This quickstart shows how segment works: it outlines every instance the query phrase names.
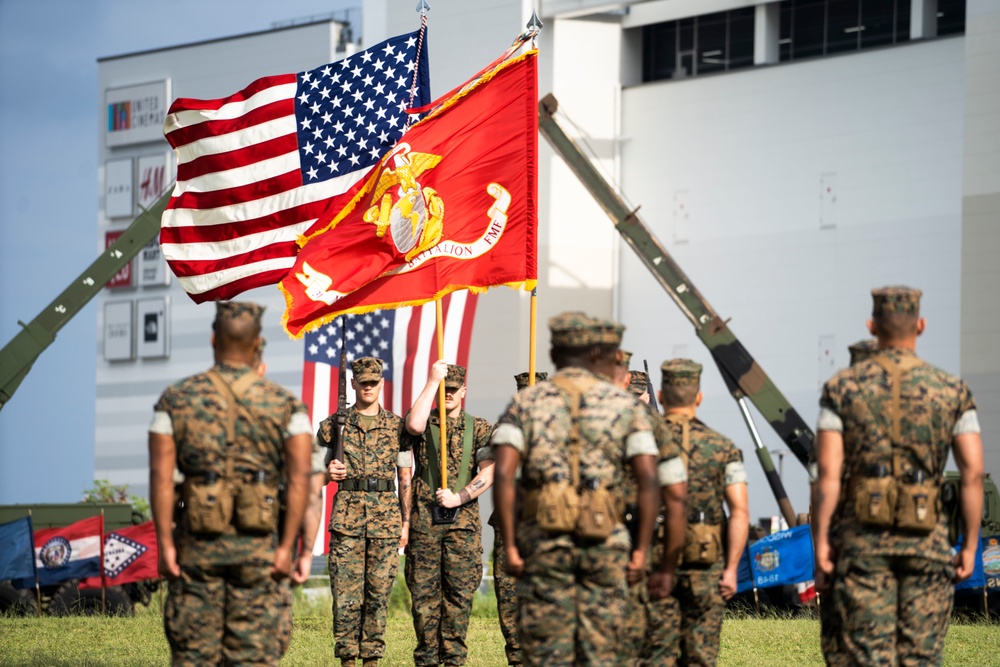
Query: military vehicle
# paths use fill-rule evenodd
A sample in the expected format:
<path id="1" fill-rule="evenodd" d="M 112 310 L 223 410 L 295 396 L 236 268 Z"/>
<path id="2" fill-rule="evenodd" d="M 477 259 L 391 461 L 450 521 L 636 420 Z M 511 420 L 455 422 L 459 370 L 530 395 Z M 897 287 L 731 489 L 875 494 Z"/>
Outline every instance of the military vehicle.
<path id="1" fill-rule="evenodd" d="M 104 589 L 79 589 L 79 579 L 70 579 L 51 586 L 15 588 L 10 581 L 0 581 L 0 614 L 35 615 L 43 612 L 50 615 L 88 614 L 133 615 L 135 603 L 148 604 L 152 593 L 158 586 L 158 580 L 137 582 L 119 586 L 111 586 Z M 0 505 L 0 525 L 31 515 L 33 530 L 63 527 L 82 520 L 103 514 L 105 533 L 129 526 L 144 523 L 147 519 L 130 505 L 118 503 L 79 503 L 71 504 Z"/>

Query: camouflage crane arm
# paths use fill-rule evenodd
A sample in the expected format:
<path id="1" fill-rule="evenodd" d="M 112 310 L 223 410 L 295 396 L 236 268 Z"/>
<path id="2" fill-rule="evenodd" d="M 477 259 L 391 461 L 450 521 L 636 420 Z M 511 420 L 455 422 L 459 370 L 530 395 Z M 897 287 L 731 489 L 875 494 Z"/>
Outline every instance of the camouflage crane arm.
<path id="1" fill-rule="evenodd" d="M 28 324 L 18 321 L 23 329 L 0 350 L 0 410 L 10 399 L 38 357 L 54 340 L 59 330 L 87 304 L 104 286 L 119 271 L 151 241 L 155 238 L 160 228 L 160 219 L 170 197 L 169 191 L 137 218 L 115 242 L 112 246 L 102 253 L 91 265 L 52 302 Z"/>
<path id="2" fill-rule="evenodd" d="M 694 286 L 684 272 L 636 214 L 626 204 L 575 143 L 565 133 L 553 117 L 558 107 L 557 99 L 550 93 L 539 102 L 539 130 L 558 153 L 611 219 L 622 236 L 693 325 L 698 336 L 709 349 L 731 394 L 740 404 L 742 414 L 755 441 L 757 453 L 787 522 L 794 526 L 795 517 L 767 449 L 762 444 L 744 400 L 750 400 L 797 458 L 806 466 L 814 439 L 812 431 L 707 301 Z"/>

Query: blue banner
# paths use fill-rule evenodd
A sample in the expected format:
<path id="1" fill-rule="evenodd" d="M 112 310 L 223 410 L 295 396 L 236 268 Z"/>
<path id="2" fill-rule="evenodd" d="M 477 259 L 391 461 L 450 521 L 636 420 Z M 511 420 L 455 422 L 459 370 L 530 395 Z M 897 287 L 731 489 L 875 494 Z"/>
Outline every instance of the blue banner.
<path id="1" fill-rule="evenodd" d="M 749 547 L 750 562 L 754 584 L 757 588 L 761 588 L 800 583 L 814 579 L 814 552 L 809 526 L 805 525 L 778 532 L 760 539 Z"/>
<path id="2" fill-rule="evenodd" d="M 973 572 L 969 579 L 955 585 L 955 590 L 979 589 L 986 586 L 986 578 L 984 568 L 984 549 L 983 540 L 980 533 L 980 538 L 977 543 L 977 550 L 975 556 L 975 563 Z M 958 543 L 955 548 L 955 553 L 958 553 L 962 545 L 962 538 L 960 535 Z"/>
<path id="3" fill-rule="evenodd" d="M 749 544 L 744 549 L 738 564 L 737 577 L 738 577 L 737 594 L 754 588 L 754 584 L 749 552 Z"/>
<path id="4" fill-rule="evenodd" d="M 24 517 L 14 521 L 0 525 L 0 580 L 25 578 L 30 579 L 33 585 L 35 577 L 35 565 L 31 518 Z"/>

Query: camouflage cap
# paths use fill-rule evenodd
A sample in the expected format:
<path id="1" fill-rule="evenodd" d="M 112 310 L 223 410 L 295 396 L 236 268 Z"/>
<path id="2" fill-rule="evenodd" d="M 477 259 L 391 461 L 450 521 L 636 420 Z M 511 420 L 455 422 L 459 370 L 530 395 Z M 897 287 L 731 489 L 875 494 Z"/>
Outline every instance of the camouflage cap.
<path id="1" fill-rule="evenodd" d="M 624 326 L 616 322 L 592 317 L 578 311 L 562 313 L 550 319 L 548 324 L 551 332 L 551 343 L 553 347 L 583 347 L 601 344 L 620 345 Z"/>
<path id="2" fill-rule="evenodd" d="M 695 386 L 700 384 L 700 377 L 702 370 L 702 365 L 689 359 L 674 359 L 663 362 L 661 366 L 663 385 L 684 386 Z"/>
<path id="3" fill-rule="evenodd" d="M 594 320 L 594 334 L 596 338 L 595 343 L 597 344 L 620 345 L 625 327 L 621 323 L 611 320 L 596 318 Z"/>
<path id="4" fill-rule="evenodd" d="M 850 365 L 854 365 L 866 360 L 875 355 L 878 351 L 878 343 L 877 339 L 867 339 L 856 342 L 848 347 L 850 355 Z"/>
<path id="5" fill-rule="evenodd" d="M 889 286 L 872 290 L 873 306 L 872 315 L 876 317 L 883 315 L 898 314 L 918 315 L 920 298 L 922 294 L 921 290 L 904 286 Z"/>
<path id="6" fill-rule="evenodd" d="M 631 358 L 634 354 L 631 352 L 622 350 L 621 353 L 622 359 L 621 366 L 627 369 Z"/>
<path id="7" fill-rule="evenodd" d="M 363 382 L 378 381 L 383 378 L 383 361 L 374 357 L 362 357 L 351 362 L 351 368 L 353 375 L 353 379 L 357 382 Z"/>
<path id="8" fill-rule="evenodd" d="M 641 396 L 648 391 L 648 375 L 644 371 L 630 370 L 630 382 L 628 387 L 628 391 L 637 396 Z"/>
<path id="9" fill-rule="evenodd" d="M 259 304 L 248 302 L 216 301 L 216 316 L 213 326 L 224 320 L 228 320 L 237 319 L 241 317 L 248 316 L 259 325 L 265 307 Z"/>
<path id="10" fill-rule="evenodd" d="M 523 372 L 514 376 L 518 392 L 529 385 L 529 372 Z M 535 372 L 535 382 L 536 384 L 547 379 L 547 372 Z"/>
<path id="11" fill-rule="evenodd" d="M 445 388 L 459 388 L 465 385 L 466 370 L 465 367 L 457 365 L 449 364 L 447 374 L 445 380 Z"/>

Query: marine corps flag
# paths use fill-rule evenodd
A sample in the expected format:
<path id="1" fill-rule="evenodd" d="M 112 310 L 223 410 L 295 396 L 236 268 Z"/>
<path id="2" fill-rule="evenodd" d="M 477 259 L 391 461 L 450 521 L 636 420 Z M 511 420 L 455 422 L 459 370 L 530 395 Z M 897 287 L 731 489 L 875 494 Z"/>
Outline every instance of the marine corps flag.
<path id="1" fill-rule="evenodd" d="M 532 50 L 488 69 L 457 91 L 435 102 L 426 118 L 410 128 L 365 181 L 339 200 L 340 208 L 321 218 L 305 236 L 293 270 L 279 283 L 288 304 L 282 323 L 293 337 L 343 314 L 418 305 L 463 288 L 477 293 L 497 285 L 530 289 L 536 284 L 537 182 L 537 112 L 536 51 Z"/>

